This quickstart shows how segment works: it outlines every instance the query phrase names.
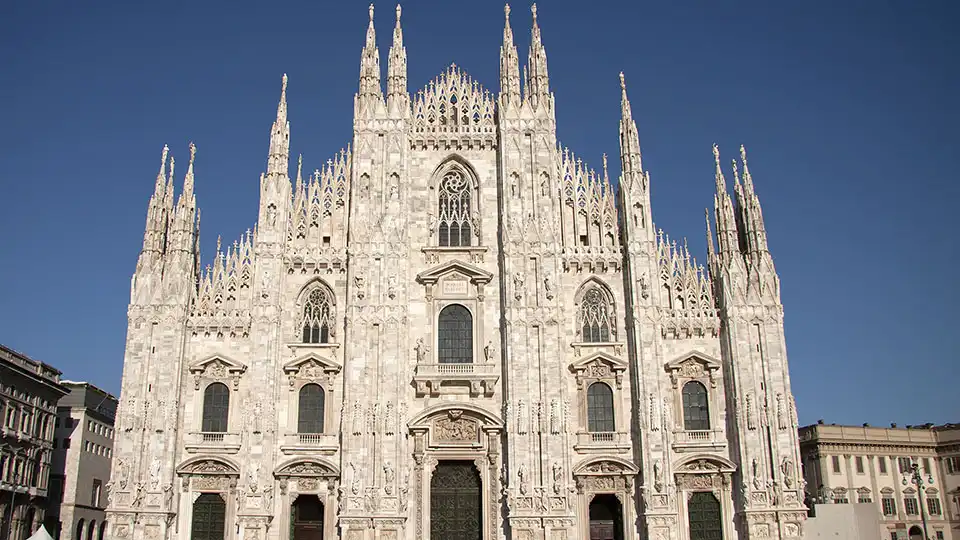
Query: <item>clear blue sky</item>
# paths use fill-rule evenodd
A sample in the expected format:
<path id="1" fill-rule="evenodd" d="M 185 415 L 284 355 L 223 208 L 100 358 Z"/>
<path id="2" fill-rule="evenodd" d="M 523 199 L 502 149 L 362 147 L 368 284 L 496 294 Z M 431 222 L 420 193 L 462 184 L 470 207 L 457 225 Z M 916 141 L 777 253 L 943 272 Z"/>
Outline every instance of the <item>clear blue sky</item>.
<path id="1" fill-rule="evenodd" d="M 958 421 L 958 287 L 952 275 L 959 262 L 955 218 L 960 197 L 959 31 L 960 5 L 950 1 L 737 2 L 540 2 L 539 13 L 557 105 L 559 139 L 598 168 L 602 152 L 618 156 L 619 70 L 625 72 L 646 166 L 651 171 L 654 220 L 675 239 L 686 236 L 701 261 L 704 253 L 703 208 L 713 203 L 712 143 L 719 143 L 725 164 L 745 143 L 767 222 L 770 243 L 781 278 L 789 358 L 801 422 L 906 423 Z M 119 391 L 130 280 L 141 244 L 146 207 L 165 142 L 178 160 L 178 190 L 192 140 L 198 145 L 196 190 L 201 208 L 204 263 L 210 262 L 218 233 L 231 242 L 256 220 L 259 175 L 263 168 L 283 72 L 288 73 L 293 150 L 311 171 L 350 141 L 352 106 L 367 18 L 365 2 L 5 2 L 0 11 L 0 168 L 3 206 L 0 223 L 0 342 L 63 369 L 65 376 Z M 503 18 L 501 2 L 415 1 L 403 6 L 410 87 L 414 92 L 453 61 L 495 92 Z M 394 4 L 380 3 L 376 19 L 384 72 L 394 18 Z M 529 42 L 529 5 L 514 4 L 512 22 L 523 62 Z"/>

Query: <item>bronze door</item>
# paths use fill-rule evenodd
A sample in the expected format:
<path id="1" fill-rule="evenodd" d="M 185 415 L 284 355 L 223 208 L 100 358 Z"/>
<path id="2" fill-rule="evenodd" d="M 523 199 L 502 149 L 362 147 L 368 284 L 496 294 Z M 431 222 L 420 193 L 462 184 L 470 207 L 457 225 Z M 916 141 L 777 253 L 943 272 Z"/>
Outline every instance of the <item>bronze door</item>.
<path id="1" fill-rule="evenodd" d="M 720 503 L 711 492 L 696 492 L 690 498 L 688 504 L 688 513 L 690 532 L 690 540 L 722 540 L 722 516 Z"/>
<path id="2" fill-rule="evenodd" d="M 614 520 L 590 520 L 590 540 L 615 540 L 614 531 Z"/>
<path id="3" fill-rule="evenodd" d="M 193 512 L 191 536 L 191 540 L 225 540 L 225 528 L 226 506 L 224 501 L 220 494 L 214 493 L 202 493 L 193 504 Z"/>
<path id="4" fill-rule="evenodd" d="M 481 489 L 479 475 L 471 462 L 455 461 L 440 461 L 431 480 L 431 512 L 430 516 L 431 540 L 481 540 L 482 536 L 481 503 Z"/>
<path id="5" fill-rule="evenodd" d="M 292 509 L 292 527 L 293 531 L 292 538 L 295 540 L 323 540 L 323 535 L 324 523 L 323 519 L 324 515 L 324 509 L 323 505 L 315 495 L 300 495 L 293 504 Z"/>

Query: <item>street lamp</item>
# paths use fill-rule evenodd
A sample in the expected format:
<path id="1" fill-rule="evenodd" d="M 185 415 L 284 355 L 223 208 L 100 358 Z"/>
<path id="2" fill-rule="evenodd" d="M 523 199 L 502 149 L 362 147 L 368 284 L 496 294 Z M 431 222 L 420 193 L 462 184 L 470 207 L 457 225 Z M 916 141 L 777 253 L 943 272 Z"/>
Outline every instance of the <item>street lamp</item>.
<path id="1" fill-rule="evenodd" d="M 918 494 L 919 507 L 923 528 L 923 532 L 925 540 L 930 540 L 927 529 L 927 525 L 924 508 L 924 500 L 926 488 L 921 474 L 919 470 L 919 464 L 915 461 L 910 465 L 909 482 L 917 486 Z M 932 475 L 927 471 L 927 483 L 932 485 L 934 482 Z M 906 476 L 901 480 L 904 486 L 908 485 L 908 477 Z"/>

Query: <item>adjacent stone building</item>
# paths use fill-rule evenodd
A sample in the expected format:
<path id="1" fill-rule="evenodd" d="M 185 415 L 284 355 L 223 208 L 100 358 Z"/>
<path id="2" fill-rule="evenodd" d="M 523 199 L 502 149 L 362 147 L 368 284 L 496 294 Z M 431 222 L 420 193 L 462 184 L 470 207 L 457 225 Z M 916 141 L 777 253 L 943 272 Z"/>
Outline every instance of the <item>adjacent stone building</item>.
<path id="1" fill-rule="evenodd" d="M 0 449 L 0 539 L 25 540 L 44 523 L 48 499 L 48 484 L 50 472 L 56 403 L 68 391 L 60 383 L 61 372 L 50 366 L 0 344 L 0 409 L 2 417 Z"/>
<path id="2" fill-rule="evenodd" d="M 107 497 L 106 485 L 110 477 L 110 465 L 113 452 L 114 426 L 118 399 L 107 392 L 87 382 L 62 381 L 69 392 L 58 403 L 54 437 L 53 470 L 50 483 L 51 506 L 49 512 L 50 532 L 62 540 L 100 540 L 105 537 Z"/>
<path id="3" fill-rule="evenodd" d="M 800 428 L 800 443 L 809 501 L 818 505 L 827 504 L 872 503 L 878 507 L 884 538 L 903 540 L 922 534 L 923 518 L 927 521 L 928 534 L 932 540 L 960 540 L 960 424 L 909 426 L 905 428 L 892 427 L 850 426 L 817 424 Z M 917 487 L 912 478 L 911 465 L 917 463 L 924 484 Z"/>
<path id="4" fill-rule="evenodd" d="M 707 215 L 708 271 L 654 225 L 650 197 L 652 176 L 642 167 L 639 136 L 621 73 L 620 179 L 609 178 L 606 156 L 597 172 L 557 141 L 556 108 L 535 6 L 524 79 L 507 11 L 500 54 L 500 93 L 491 93 L 453 64 L 416 94 L 408 92 L 406 56 L 398 6 L 383 90 L 372 6 L 354 105 L 352 144 L 329 159 L 299 158 L 292 180 L 286 75 L 283 82 L 253 231 L 218 249 L 211 264 L 201 270 L 193 145 L 179 197 L 174 195 L 174 165 L 165 146 L 133 280 L 107 524 L 112 538 L 431 540 L 465 539 L 576 540 L 584 539 L 801 538 L 805 513 L 793 394 L 788 371 L 779 284 L 745 150 L 726 174 L 714 146 L 715 209 Z M 724 174 L 735 180 L 731 196 Z"/>

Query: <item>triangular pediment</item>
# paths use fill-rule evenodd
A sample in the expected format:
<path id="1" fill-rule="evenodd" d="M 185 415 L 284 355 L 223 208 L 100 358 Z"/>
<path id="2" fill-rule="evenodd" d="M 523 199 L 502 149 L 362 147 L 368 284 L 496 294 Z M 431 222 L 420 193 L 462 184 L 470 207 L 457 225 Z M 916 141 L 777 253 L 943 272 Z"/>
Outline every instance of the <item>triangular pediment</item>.
<path id="1" fill-rule="evenodd" d="M 697 351 L 692 351 L 676 358 L 665 365 L 667 371 L 680 370 L 683 366 L 689 362 L 693 362 L 701 364 L 703 368 L 710 371 L 719 370 L 721 367 L 721 362 L 717 359 L 704 353 Z"/>
<path id="2" fill-rule="evenodd" d="M 490 282 L 494 278 L 492 274 L 470 264 L 457 260 L 453 260 L 439 265 L 417 275 L 417 281 L 422 284 L 434 284 L 443 277 L 453 274 L 459 274 L 473 283 L 478 284 L 485 284 Z"/>
<path id="3" fill-rule="evenodd" d="M 305 370 L 319 370 L 325 373 L 338 373 L 342 367 L 339 364 L 312 351 L 286 363 L 283 367 L 283 371 L 288 374 L 295 373 Z"/>
<path id="4" fill-rule="evenodd" d="M 614 356 L 604 352 L 596 352 L 570 364 L 570 369 L 575 372 L 587 370 L 591 365 L 601 364 L 605 365 L 613 371 L 624 371 L 628 368 L 626 362 Z"/>
<path id="5" fill-rule="evenodd" d="M 245 372 L 248 367 L 244 364 L 234 360 L 225 355 L 220 354 L 216 354 L 193 363 L 189 367 L 190 373 L 201 373 L 210 370 L 222 369 L 226 372 L 233 374 L 240 374 Z"/>

